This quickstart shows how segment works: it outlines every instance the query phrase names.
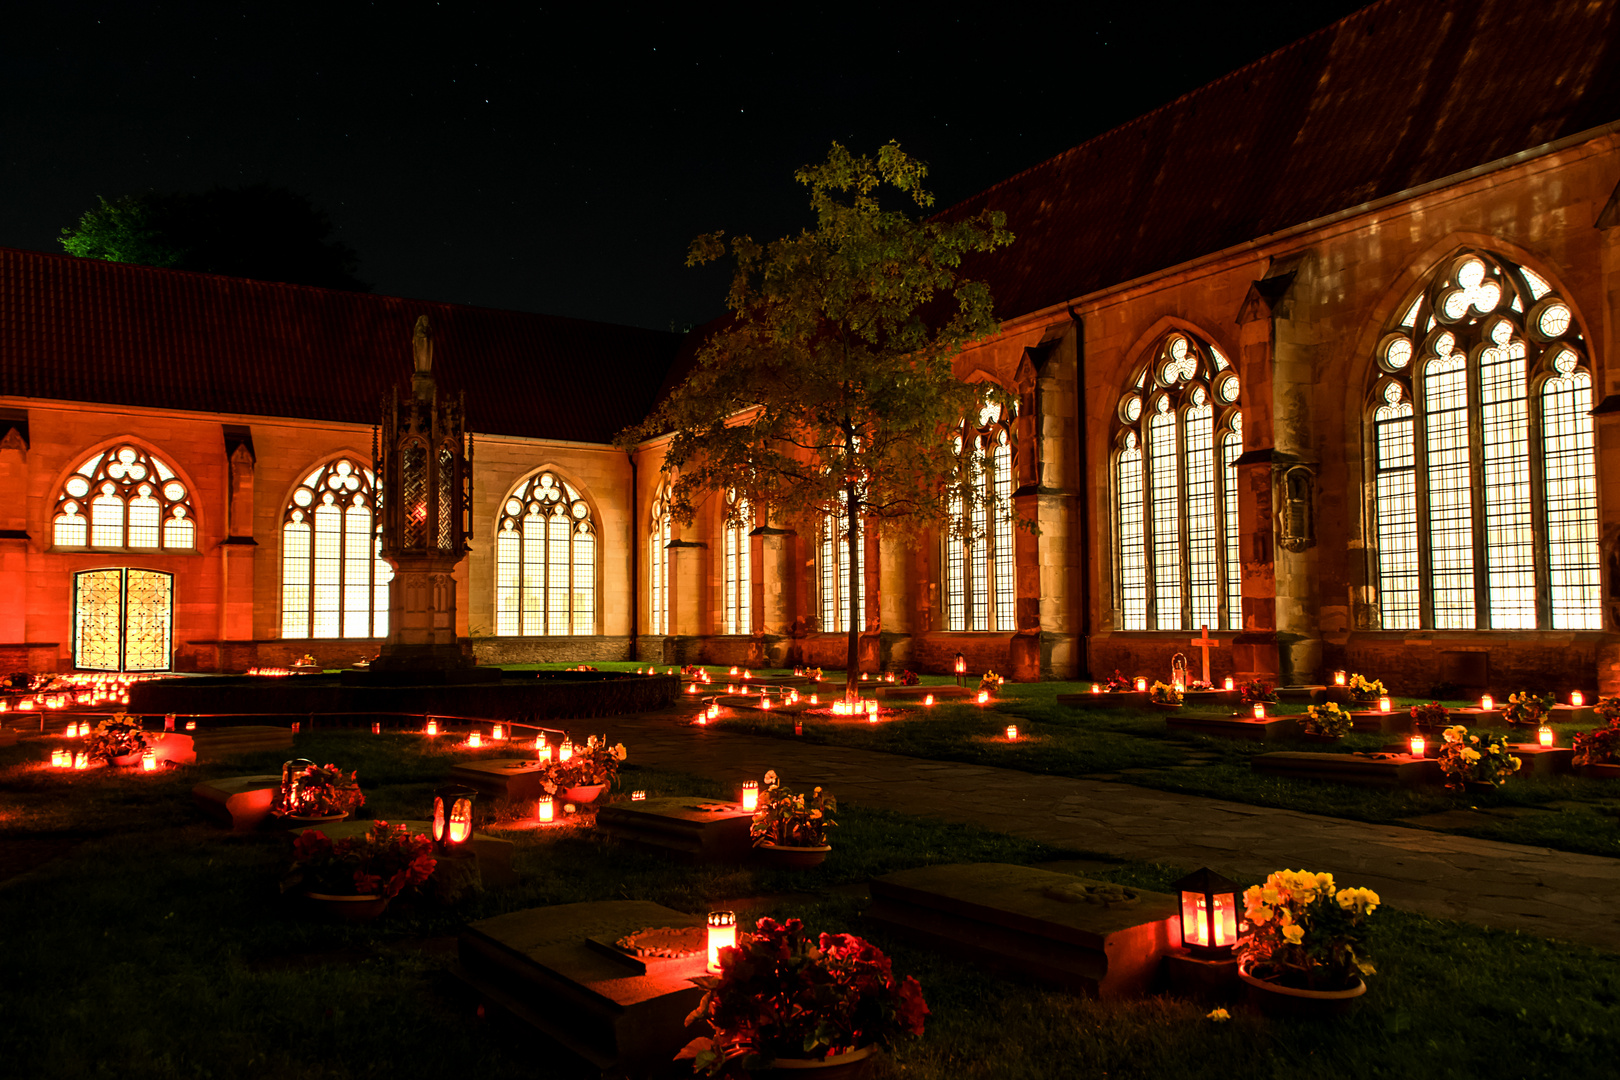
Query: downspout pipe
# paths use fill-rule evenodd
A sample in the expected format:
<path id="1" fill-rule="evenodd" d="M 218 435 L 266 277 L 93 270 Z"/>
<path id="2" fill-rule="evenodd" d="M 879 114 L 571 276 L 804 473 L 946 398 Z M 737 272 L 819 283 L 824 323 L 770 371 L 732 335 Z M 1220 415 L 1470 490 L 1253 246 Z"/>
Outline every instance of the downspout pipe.
<path id="1" fill-rule="evenodd" d="M 1089 499 L 1092 479 L 1088 467 L 1088 433 L 1084 336 L 1084 324 L 1077 310 L 1070 305 L 1068 312 L 1074 329 L 1076 356 L 1076 413 L 1077 419 L 1075 476 L 1077 481 L 1076 536 L 1082 554 L 1090 549 L 1092 541 L 1090 531 L 1091 519 Z M 1080 570 L 1077 592 L 1080 608 L 1078 624 L 1079 633 L 1077 646 L 1078 676 L 1090 676 L 1089 644 L 1092 633 L 1091 568 L 1098 560 L 1082 558 L 1079 562 Z"/>
<path id="2" fill-rule="evenodd" d="M 639 596 L 640 546 L 636 531 L 636 519 L 639 515 L 638 469 L 634 450 L 628 450 L 627 455 L 630 471 L 630 481 L 631 493 L 629 518 L 631 567 L 630 578 L 630 601 L 628 608 L 630 615 L 628 651 L 628 659 L 639 659 Z"/>

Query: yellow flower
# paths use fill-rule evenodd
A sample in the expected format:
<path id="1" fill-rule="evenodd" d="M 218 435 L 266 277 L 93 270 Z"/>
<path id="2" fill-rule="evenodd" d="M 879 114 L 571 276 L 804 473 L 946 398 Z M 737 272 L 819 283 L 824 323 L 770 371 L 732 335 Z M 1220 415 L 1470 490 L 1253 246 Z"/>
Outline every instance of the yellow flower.
<path id="1" fill-rule="evenodd" d="M 1283 928 L 1283 935 L 1289 944 L 1298 945 L 1302 942 L 1304 936 L 1304 932 L 1303 928 L 1297 925 L 1288 925 Z"/>
<path id="2" fill-rule="evenodd" d="M 1330 894 L 1334 888 L 1334 882 L 1331 873 L 1319 873 L 1315 875 L 1316 886 L 1319 890 Z"/>
<path id="3" fill-rule="evenodd" d="M 1511 756 L 1509 760 L 1511 761 L 1513 770 L 1518 771 L 1521 766 L 1521 760 L 1516 756 Z"/>
<path id="4" fill-rule="evenodd" d="M 1461 755 L 1467 760 L 1471 762 L 1476 762 L 1480 760 L 1482 756 L 1478 751 L 1471 748 L 1464 748 Z"/>
<path id="5" fill-rule="evenodd" d="M 1352 908 L 1356 905 L 1357 899 L 1356 890 L 1347 888 L 1339 891 L 1336 897 L 1337 902 L 1341 908 L 1348 910 Z"/>
<path id="6" fill-rule="evenodd" d="M 1274 913 L 1270 907 L 1261 906 L 1248 913 L 1249 920 L 1257 924 L 1263 924 L 1270 921 Z"/>
<path id="7" fill-rule="evenodd" d="M 1217 1023 L 1223 1023 L 1230 1020 L 1230 1013 L 1224 1008 L 1216 1008 L 1207 1014 L 1207 1019 Z"/>
<path id="8" fill-rule="evenodd" d="M 1279 903 L 1280 898 L 1278 890 L 1272 886 L 1259 891 L 1260 899 L 1266 904 L 1274 906 Z"/>

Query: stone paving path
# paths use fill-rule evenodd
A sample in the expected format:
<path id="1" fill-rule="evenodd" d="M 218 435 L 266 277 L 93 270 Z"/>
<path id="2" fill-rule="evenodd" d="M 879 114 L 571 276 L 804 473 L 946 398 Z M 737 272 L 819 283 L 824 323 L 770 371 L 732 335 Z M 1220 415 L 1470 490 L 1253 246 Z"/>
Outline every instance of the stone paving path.
<path id="1" fill-rule="evenodd" d="M 666 717 L 636 716 L 608 721 L 610 737 L 626 742 L 635 763 L 739 782 L 774 767 L 794 790 L 824 784 L 845 802 L 970 824 L 1058 846 L 1193 869 L 1203 865 L 1254 879 L 1280 868 L 1331 871 L 1342 884 L 1371 887 L 1388 903 L 1414 911 L 1620 950 L 1620 860 L 1395 826 L 1378 825 L 1146 789 L 1115 782 L 1058 777 L 694 728 Z"/>

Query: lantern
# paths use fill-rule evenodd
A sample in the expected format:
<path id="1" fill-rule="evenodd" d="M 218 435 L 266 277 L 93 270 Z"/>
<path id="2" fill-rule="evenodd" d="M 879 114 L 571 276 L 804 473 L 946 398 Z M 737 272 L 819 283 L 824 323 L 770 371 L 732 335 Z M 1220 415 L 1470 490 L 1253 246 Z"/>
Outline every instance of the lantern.
<path id="1" fill-rule="evenodd" d="M 697 690 L 696 682 L 695 682 L 688 685 L 685 692 L 688 694 L 696 694 Z"/>
<path id="2" fill-rule="evenodd" d="M 1017 741 L 1018 737 L 1018 729 L 1016 725 L 1009 725 L 1006 729 L 1006 736 L 1009 741 Z"/>
<path id="3" fill-rule="evenodd" d="M 176 729 L 175 724 L 176 718 L 174 714 L 167 714 L 165 717 L 164 731 L 173 733 Z"/>
<path id="4" fill-rule="evenodd" d="M 425 734 L 429 736 L 437 736 L 439 732 L 437 722 L 431 719 L 426 722 Z"/>
<path id="5" fill-rule="evenodd" d="M 1411 755 L 1415 757 L 1424 757 L 1426 753 L 1426 741 L 1424 736 L 1420 733 L 1415 733 L 1409 737 L 1409 750 Z"/>
<path id="6" fill-rule="evenodd" d="M 543 755 L 547 748 L 547 742 L 544 733 L 537 735 L 534 747 L 538 755 Z"/>
<path id="7" fill-rule="evenodd" d="M 707 711 L 696 714 L 694 722 L 701 726 L 706 726 L 708 717 Z"/>
<path id="8" fill-rule="evenodd" d="M 987 703 L 989 698 L 988 692 L 982 690 L 978 692 L 977 698 L 977 702 L 981 707 Z"/>
<path id="9" fill-rule="evenodd" d="M 810 698 L 810 704 L 814 706 L 819 704 L 819 694 L 812 694 Z"/>
<path id="10" fill-rule="evenodd" d="M 803 732 L 803 721 L 796 719 L 794 725 L 794 734 L 797 736 L 802 736 Z"/>
<path id="11" fill-rule="evenodd" d="M 559 748 L 557 758 L 559 764 L 568 762 L 571 758 L 573 754 L 573 745 L 570 739 L 565 737 Z"/>
<path id="12" fill-rule="evenodd" d="M 67 750 L 60 748 L 52 749 L 51 756 L 51 766 L 60 768 L 70 764 L 69 753 Z"/>
<path id="13" fill-rule="evenodd" d="M 380 722 L 374 722 L 372 725 L 372 734 L 381 734 L 381 727 Z"/>
<path id="14" fill-rule="evenodd" d="M 738 667 L 734 666 L 729 669 L 728 675 L 735 676 L 739 674 L 740 670 Z"/>
<path id="15" fill-rule="evenodd" d="M 553 752 L 553 748 L 542 743 L 537 753 L 537 759 L 539 764 L 548 764 L 552 760 Z"/>
<path id="16" fill-rule="evenodd" d="M 1264 703 L 1255 703 L 1253 707 L 1253 715 L 1255 719 L 1266 719 L 1266 711 Z"/>
<path id="17" fill-rule="evenodd" d="M 708 971 L 719 972 L 720 968 L 719 952 L 723 948 L 736 947 L 736 917 L 733 911 L 710 911 L 707 917 Z"/>
<path id="18" fill-rule="evenodd" d="M 711 702 L 707 711 L 707 719 L 718 719 L 720 706 L 719 708 L 718 702 Z"/>
<path id="19" fill-rule="evenodd" d="M 1584 696 L 1581 691 L 1577 690 L 1570 693 L 1570 705 L 1578 709 L 1584 705 Z"/>
<path id="20" fill-rule="evenodd" d="M 749 780 L 742 783 L 741 792 L 741 804 L 744 810 L 752 812 L 756 810 L 758 805 L 759 785 L 757 781 Z"/>
<path id="21" fill-rule="evenodd" d="M 141 767 L 144 772 L 152 772 L 157 770 L 157 762 L 155 750 L 147 749 L 142 753 L 141 762 Z"/>
<path id="22" fill-rule="evenodd" d="M 541 823 L 550 823 L 554 821 L 555 807 L 554 797 L 549 794 L 542 794 L 537 801 L 537 820 Z"/>
<path id="23" fill-rule="evenodd" d="M 468 735 L 467 745 L 473 748 L 477 748 L 482 745 L 481 738 L 481 733 L 474 731 Z"/>
<path id="24" fill-rule="evenodd" d="M 925 695 L 924 705 L 931 708 L 935 702 L 934 695 L 930 694 Z"/>
<path id="25" fill-rule="evenodd" d="M 1099 694 L 1103 691 L 1101 685 L 1096 683 L 1092 683 L 1090 692 L 1094 694 Z"/>
<path id="26" fill-rule="evenodd" d="M 1231 691 L 1235 689 L 1235 682 L 1233 677 L 1229 676 L 1224 679 L 1224 689 L 1227 691 Z"/>
<path id="27" fill-rule="evenodd" d="M 504 725 L 500 724 L 495 724 L 492 731 L 492 739 L 498 741 L 504 741 L 506 737 Z"/>
<path id="28" fill-rule="evenodd" d="M 1338 686 L 1342 686 L 1346 685 L 1346 672 L 1342 670 L 1337 670 L 1333 673 L 1334 681 L 1334 685 Z"/>
<path id="29" fill-rule="evenodd" d="M 1480 707 L 1482 711 L 1487 712 L 1492 711 L 1494 707 L 1494 701 L 1491 695 L 1487 694 L 1482 696 L 1480 703 Z"/>
<path id="30" fill-rule="evenodd" d="M 1543 725 L 1538 730 L 1538 742 L 1540 747 L 1547 748 L 1554 746 L 1555 740 L 1555 735 L 1553 730 L 1549 726 Z"/>
<path id="31" fill-rule="evenodd" d="M 772 706 L 768 695 L 762 693 L 760 701 L 760 709 L 768 711 Z"/>
<path id="32" fill-rule="evenodd" d="M 631 801 L 645 801 L 646 797 L 646 792 L 643 790 L 637 790 L 632 792 L 631 797 Z"/>
<path id="33" fill-rule="evenodd" d="M 458 786 L 451 786 L 438 789 L 434 793 L 431 823 L 432 838 L 439 850 L 445 851 L 465 843 L 472 835 L 472 809 L 477 793 L 474 789 Z"/>
<path id="34" fill-rule="evenodd" d="M 279 796 L 281 809 L 287 814 L 296 814 L 300 812 L 302 797 L 300 790 L 301 774 L 308 768 L 314 767 L 315 763 L 308 759 L 293 759 L 283 763 Z"/>
<path id="35" fill-rule="evenodd" d="M 966 670 L 965 658 L 961 653 L 957 653 L 955 659 L 954 669 L 958 685 L 964 685 L 964 677 Z"/>
<path id="36" fill-rule="evenodd" d="M 1180 897 L 1182 941 L 1184 947 L 1195 954 L 1222 959 L 1230 956 L 1237 940 L 1236 904 L 1239 891 L 1237 884 L 1208 869 L 1201 869 L 1172 885 Z"/>
<path id="37" fill-rule="evenodd" d="M 742 674 L 742 679 L 745 681 L 751 680 L 752 676 L 751 671 L 745 669 Z"/>
<path id="38" fill-rule="evenodd" d="M 186 731 L 191 732 L 197 730 L 197 722 L 194 720 L 186 722 Z M 292 729 L 293 733 L 298 733 L 300 729 L 300 722 L 293 722 Z"/>
<path id="39" fill-rule="evenodd" d="M 1146 692 L 1148 688 L 1147 678 L 1143 677 L 1137 677 L 1135 680 L 1135 690 L 1138 692 Z"/>
<path id="40" fill-rule="evenodd" d="M 1387 713 L 1391 711 L 1391 700 L 1389 696 L 1385 695 L 1379 697 L 1379 708 L 1380 712 Z"/>
<path id="41" fill-rule="evenodd" d="M 74 768 L 80 770 L 88 769 L 90 766 L 90 759 L 88 753 L 80 751 L 74 755 L 73 764 Z"/>

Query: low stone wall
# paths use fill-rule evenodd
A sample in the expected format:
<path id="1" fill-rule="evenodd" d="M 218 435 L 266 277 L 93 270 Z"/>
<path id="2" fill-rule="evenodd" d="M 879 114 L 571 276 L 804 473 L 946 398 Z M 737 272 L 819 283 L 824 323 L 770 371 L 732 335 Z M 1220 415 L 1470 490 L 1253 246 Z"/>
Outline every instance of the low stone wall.
<path id="1" fill-rule="evenodd" d="M 473 653 L 480 665 L 498 666 L 505 664 L 534 663 L 581 663 L 618 662 L 636 659 L 630 655 L 630 639 L 626 636 L 533 636 L 529 637 L 476 637 L 472 639 Z"/>

